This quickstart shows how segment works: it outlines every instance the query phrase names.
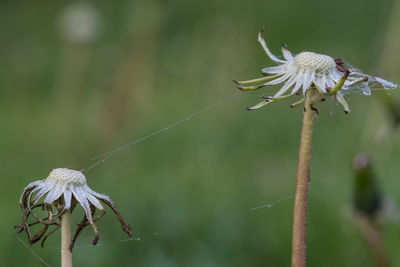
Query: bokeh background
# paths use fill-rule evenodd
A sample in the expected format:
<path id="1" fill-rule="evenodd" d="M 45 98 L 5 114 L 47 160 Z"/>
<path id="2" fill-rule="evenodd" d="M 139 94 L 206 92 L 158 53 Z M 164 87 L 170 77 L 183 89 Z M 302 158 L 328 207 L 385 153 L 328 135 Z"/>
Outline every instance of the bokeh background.
<path id="1" fill-rule="evenodd" d="M 13 226 L 22 222 L 18 201 L 24 187 L 32 181 L 45 178 L 53 168 L 65 167 L 79 170 L 92 165 L 91 158 L 147 135 L 238 92 L 231 80 L 260 77 L 260 68 L 273 65 L 256 42 L 257 31 L 265 24 L 265 37 L 273 52 L 280 55 L 280 44 L 284 40 L 294 53 L 308 50 L 341 57 L 369 73 L 380 74 L 396 83 L 400 82 L 400 20 L 400 2 L 370 0 L 252 1 L 154 1 L 17 1 L 1 0 L 0 5 L 0 128 L 1 195 L 0 246 L 2 266 L 46 266 L 16 238 Z M 104 164 L 90 170 L 86 175 L 90 187 L 111 197 L 134 230 L 135 240 L 123 241 L 126 237 L 111 210 L 99 223 L 100 246 L 90 246 L 93 233 L 88 227 L 74 249 L 74 266 L 289 266 L 291 251 L 291 230 L 294 187 L 302 109 L 288 109 L 293 100 L 279 102 L 259 111 L 247 112 L 244 107 L 258 103 L 260 95 L 276 91 L 276 87 L 253 93 L 240 93 L 191 119 L 116 154 Z M 373 96 L 351 95 L 349 101 L 353 112 L 347 116 L 335 102 L 330 101 L 320 104 L 314 135 L 308 221 L 308 266 L 374 266 L 374 256 L 357 225 L 351 203 L 353 187 L 352 158 L 359 151 L 368 151 L 374 159 L 374 171 L 382 192 L 393 203 L 392 215 L 396 213 L 396 203 L 400 203 L 399 134 L 394 129 L 394 115 L 385 106 L 387 96 L 397 105 L 399 92 L 394 91 L 388 96 L 374 92 Z M 380 223 L 385 251 L 393 266 L 400 266 L 400 224 L 391 218 Z M 38 243 L 30 248 L 50 266 L 59 266 L 59 232 L 50 238 L 43 250 Z M 72 220 L 79 222 L 83 212 L 77 211 Z M 268 203 L 272 206 L 254 211 L 250 209 Z M 20 238 L 27 244 L 26 235 L 20 234 Z"/>

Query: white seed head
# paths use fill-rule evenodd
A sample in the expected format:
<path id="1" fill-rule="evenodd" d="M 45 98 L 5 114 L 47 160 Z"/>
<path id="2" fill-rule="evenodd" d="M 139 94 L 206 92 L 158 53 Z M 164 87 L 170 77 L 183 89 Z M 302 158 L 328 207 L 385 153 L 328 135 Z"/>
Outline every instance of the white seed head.
<path id="1" fill-rule="evenodd" d="M 63 38 L 68 41 L 74 43 L 89 43 L 97 40 L 101 36 L 102 32 L 103 20 L 101 15 L 98 11 L 93 5 L 88 2 L 83 2 L 78 1 L 71 4 L 65 8 L 61 15 L 60 27 L 61 33 Z"/>
<path id="2" fill-rule="evenodd" d="M 264 101 L 248 108 L 248 110 L 258 109 L 278 100 L 287 98 L 302 92 L 304 97 L 310 88 L 316 89 L 320 95 L 333 96 L 338 102 L 342 104 L 346 113 L 351 112 L 343 95 L 346 93 L 360 91 L 365 95 L 370 95 L 372 89 L 381 89 L 390 90 L 396 88 L 397 84 L 392 83 L 381 78 L 365 74 L 361 71 L 340 59 L 333 59 L 332 57 L 312 52 L 302 52 L 295 56 L 287 49 L 285 45 L 282 45 L 282 52 L 283 58 L 279 58 L 272 54 L 262 36 L 263 30 L 258 34 L 258 40 L 264 50 L 270 59 L 275 62 L 278 66 L 267 67 L 261 70 L 265 77 L 246 81 L 235 81 L 239 90 L 256 90 L 265 86 L 276 85 L 282 83 L 283 85 L 280 90 L 271 96 L 266 96 Z M 305 98 L 293 104 L 292 107 L 296 106 L 302 103 L 306 99 Z M 255 84 L 260 82 L 265 82 L 261 84 L 246 86 L 249 84 Z"/>
<path id="3" fill-rule="evenodd" d="M 52 170 L 46 180 L 51 180 L 57 183 L 62 183 L 68 185 L 82 186 L 82 185 L 86 184 L 86 178 L 82 173 L 82 172 L 65 168 L 59 168 Z"/>
<path id="4" fill-rule="evenodd" d="M 299 67 L 297 68 L 306 69 L 312 69 L 316 72 L 327 74 L 335 70 L 336 64 L 334 60 L 334 59 L 328 56 L 311 52 L 303 52 L 299 54 L 294 58 L 294 63 Z"/>
<path id="5" fill-rule="evenodd" d="M 24 215 L 23 222 L 18 228 L 20 231 L 25 230 L 31 243 L 31 244 L 44 237 L 41 245 L 52 232 L 45 236 L 47 229 L 49 225 L 59 224 L 60 217 L 68 210 L 73 211 L 76 206 L 75 204 L 79 204 L 83 209 L 87 220 L 92 226 L 96 236 L 92 243 L 95 245 L 98 242 L 99 236 L 95 221 L 102 217 L 105 211 L 102 202 L 111 208 L 118 218 L 124 231 L 131 237 L 132 233 L 130 226 L 124 220 L 122 216 L 118 211 L 112 201 L 107 195 L 98 193 L 89 188 L 86 181 L 86 177 L 79 171 L 63 168 L 58 168 L 52 170 L 46 179 L 35 181 L 26 186 L 20 198 L 20 205 Z M 46 225 L 36 234 L 32 236 L 29 231 L 29 227 L 38 223 Z M 42 219 L 32 210 L 41 208 L 48 213 L 46 218 Z M 71 250 L 76 238 L 84 227 L 88 225 L 87 223 L 78 224 L 78 229 L 70 248 Z M 31 214 L 37 222 L 28 224 L 27 221 Z M 93 218 L 96 209 L 103 211 L 98 217 Z"/>

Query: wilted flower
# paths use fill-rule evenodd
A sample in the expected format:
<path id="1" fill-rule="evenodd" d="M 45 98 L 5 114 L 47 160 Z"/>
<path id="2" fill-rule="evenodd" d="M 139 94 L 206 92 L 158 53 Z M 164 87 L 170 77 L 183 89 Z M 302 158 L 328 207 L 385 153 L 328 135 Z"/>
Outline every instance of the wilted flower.
<path id="1" fill-rule="evenodd" d="M 92 225 L 95 235 L 93 245 L 97 244 L 99 236 L 95 221 L 99 220 L 106 212 L 100 201 L 110 207 L 117 216 L 122 226 L 123 231 L 132 237 L 132 232 L 130 227 L 125 221 L 110 198 L 106 195 L 97 193 L 88 187 L 85 176 L 79 171 L 63 168 L 58 168 L 51 171 L 47 178 L 30 183 L 24 190 L 20 198 L 20 204 L 23 215 L 23 221 L 21 225 L 17 226 L 18 232 L 26 231 L 29 241 L 32 244 L 38 241 L 43 237 L 42 246 L 48 237 L 58 229 L 60 228 L 60 218 L 68 209 L 72 212 L 78 203 L 81 205 L 85 213 L 83 220 L 79 224 L 71 245 L 71 250 L 78 236 L 85 226 Z M 37 224 L 43 224 L 42 228 L 32 237 L 30 227 Z M 33 211 L 38 207 L 47 212 L 47 216 L 42 218 Z M 47 231 L 51 225 L 56 227 L 45 236 Z M 34 222 L 28 223 L 28 219 L 31 214 L 34 219 Z M 94 217 L 96 209 L 100 209 L 101 213 Z"/>
<path id="2" fill-rule="evenodd" d="M 280 66 L 263 68 L 262 72 L 266 77 L 245 81 L 234 81 L 239 89 L 244 90 L 255 90 L 270 85 L 284 83 L 283 87 L 274 95 L 264 97 L 264 101 L 247 109 L 252 110 L 260 108 L 274 101 L 288 98 L 296 94 L 305 96 L 307 90 L 313 87 L 318 91 L 320 99 L 324 99 L 324 96 L 332 96 L 344 106 L 344 110 L 347 114 L 350 110 L 346 101 L 343 96 L 347 92 L 355 90 L 361 90 L 364 95 L 371 95 L 371 88 L 395 89 L 397 85 L 381 78 L 368 75 L 346 63 L 340 58 L 335 59 L 329 56 L 310 52 L 302 52 L 297 55 L 293 56 L 286 46 L 282 44 L 282 52 L 284 60 L 277 57 L 271 53 L 262 36 L 263 30 L 258 34 L 258 40 L 268 56 L 272 60 Z M 293 104 L 292 107 L 296 106 L 304 102 L 304 97 L 301 100 Z M 254 86 L 242 86 L 249 84 L 262 83 Z"/>

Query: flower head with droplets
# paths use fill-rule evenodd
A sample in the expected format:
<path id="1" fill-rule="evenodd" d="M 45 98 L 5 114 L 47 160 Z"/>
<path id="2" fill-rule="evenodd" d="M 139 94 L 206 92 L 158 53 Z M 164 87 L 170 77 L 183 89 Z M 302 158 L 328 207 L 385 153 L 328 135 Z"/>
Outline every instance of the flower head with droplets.
<path id="1" fill-rule="evenodd" d="M 283 60 L 272 54 L 262 36 L 263 30 L 258 34 L 258 40 L 269 58 L 279 65 L 277 66 L 264 68 L 262 72 L 265 77 L 244 81 L 234 81 L 239 89 L 244 90 L 255 90 L 266 86 L 284 83 L 279 91 L 272 96 L 263 96 L 264 101 L 247 109 L 252 110 L 260 108 L 274 101 L 288 98 L 296 94 L 305 96 L 307 90 L 313 87 L 318 91 L 320 99 L 324 99 L 324 96 L 334 96 L 336 100 L 342 104 L 346 113 L 350 111 L 349 107 L 343 95 L 348 92 L 356 90 L 360 90 L 364 95 L 371 95 L 371 88 L 395 89 L 397 85 L 381 78 L 365 74 L 360 70 L 353 67 L 349 64 L 338 58 L 335 59 L 329 56 L 311 52 L 302 52 L 294 56 L 283 43 L 282 48 Z M 304 102 L 304 96 L 301 100 L 291 105 L 292 108 Z M 262 83 L 257 85 L 250 84 Z"/>
<path id="2" fill-rule="evenodd" d="M 73 211 L 77 204 L 81 205 L 85 213 L 83 220 L 79 224 L 71 245 L 71 249 L 84 227 L 92 225 L 95 235 L 93 245 L 97 244 L 99 236 L 95 221 L 99 220 L 106 212 L 100 201 L 110 207 L 117 216 L 121 224 L 123 230 L 131 237 L 132 233 L 130 226 L 125 221 L 110 198 L 106 195 L 97 193 L 88 187 L 85 176 L 79 171 L 63 168 L 58 168 L 51 171 L 47 178 L 30 183 L 24 190 L 20 199 L 20 204 L 23 215 L 23 221 L 21 225 L 16 226 L 19 232 L 26 231 L 30 244 L 32 244 L 42 239 L 42 247 L 48 237 L 58 229 L 60 228 L 60 217 L 68 210 Z M 30 227 L 37 224 L 43 224 L 42 228 L 32 237 Z M 46 216 L 39 216 L 35 211 L 38 207 L 47 212 Z M 27 222 L 31 214 L 34 219 L 34 222 Z M 96 208 L 100 210 L 100 214 L 94 217 Z M 45 235 L 50 226 L 56 227 Z"/>

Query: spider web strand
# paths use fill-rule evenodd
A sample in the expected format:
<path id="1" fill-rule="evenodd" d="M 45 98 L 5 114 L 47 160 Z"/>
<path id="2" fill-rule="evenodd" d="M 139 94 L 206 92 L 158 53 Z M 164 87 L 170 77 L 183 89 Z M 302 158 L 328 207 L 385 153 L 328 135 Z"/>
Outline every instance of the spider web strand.
<path id="1" fill-rule="evenodd" d="M 121 146 L 113 150 L 96 156 L 91 159 L 93 160 L 97 160 L 95 163 L 86 168 L 81 170 L 83 172 L 87 172 L 101 164 L 106 164 L 107 160 L 117 153 L 146 140 L 152 137 L 162 133 L 187 121 L 189 121 L 194 118 L 229 100 L 239 95 L 240 91 L 234 94 L 226 97 L 218 101 L 213 104 L 206 107 L 197 112 L 191 114 L 183 119 L 177 121 L 169 125 L 150 134 L 135 140 L 131 142 Z"/>
<path id="2" fill-rule="evenodd" d="M 28 249 L 28 251 L 30 251 L 33 256 L 34 256 L 41 262 L 45 265 L 49 267 L 52 265 L 49 264 L 44 260 L 31 248 L 18 236 L 16 234 L 16 237 L 22 245 Z"/>

